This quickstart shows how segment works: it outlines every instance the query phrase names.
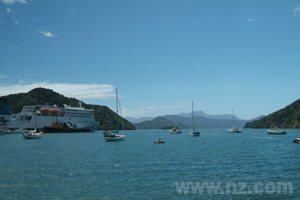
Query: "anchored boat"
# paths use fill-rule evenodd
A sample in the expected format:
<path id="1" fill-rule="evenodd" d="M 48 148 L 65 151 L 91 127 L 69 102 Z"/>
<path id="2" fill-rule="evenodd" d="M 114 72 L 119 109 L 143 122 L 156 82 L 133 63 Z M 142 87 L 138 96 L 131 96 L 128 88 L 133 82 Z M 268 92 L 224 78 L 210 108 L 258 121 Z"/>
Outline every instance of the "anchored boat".
<path id="1" fill-rule="evenodd" d="M 22 136 L 26 139 L 41 139 L 41 138 L 43 134 L 43 132 L 38 132 L 37 129 L 33 129 L 35 130 L 25 132 Z"/>
<path id="2" fill-rule="evenodd" d="M 296 140 L 295 138 L 293 142 L 296 143 L 300 143 L 300 138 L 296 138 Z"/>
<path id="3" fill-rule="evenodd" d="M 278 128 L 279 127 L 275 127 L 271 129 L 269 129 L 267 130 L 268 134 L 277 134 L 282 135 L 287 133 L 287 132 L 283 130 Z"/>
<path id="4" fill-rule="evenodd" d="M 153 142 L 154 143 L 165 143 L 165 141 L 163 141 L 159 138 L 158 140 Z"/>
<path id="5" fill-rule="evenodd" d="M 200 136 L 200 132 L 194 128 L 194 110 L 193 101 L 192 104 L 192 118 L 193 128 L 190 132 L 190 135 L 193 136 Z"/>
<path id="6" fill-rule="evenodd" d="M 104 131 L 104 137 L 106 141 L 120 141 L 124 140 L 125 136 L 125 134 L 119 134 L 118 123 L 117 124 L 117 130 L 115 131 L 110 131 L 108 130 Z M 118 114 L 118 110 L 120 106 L 120 104 L 118 96 L 118 91 L 116 87 L 116 100 L 117 116 Z M 122 123 L 123 129 L 124 131 L 124 126 L 123 119 L 122 117 Z"/>
<path id="7" fill-rule="evenodd" d="M 182 133 L 181 129 L 180 129 L 175 126 L 171 129 L 169 129 L 169 133 L 174 134 L 181 134 Z"/>

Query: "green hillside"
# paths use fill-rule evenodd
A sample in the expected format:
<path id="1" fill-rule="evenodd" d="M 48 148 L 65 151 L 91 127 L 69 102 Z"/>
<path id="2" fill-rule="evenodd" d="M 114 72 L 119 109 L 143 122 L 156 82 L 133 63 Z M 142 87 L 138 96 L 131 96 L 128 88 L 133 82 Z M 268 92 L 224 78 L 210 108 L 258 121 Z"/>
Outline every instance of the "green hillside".
<path id="1" fill-rule="evenodd" d="M 10 106 L 11 112 L 13 114 L 20 113 L 24 105 L 56 105 L 60 107 L 64 104 L 76 107 L 80 106 L 78 105 L 79 100 L 73 98 L 69 98 L 62 95 L 49 89 L 41 88 L 36 88 L 26 93 L 13 94 L 9 95 L 3 97 L 7 99 Z M 82 101 L 82 106 L 88 109 L 94 109 L 95 121 L 100 122 L 99 126 L 96 128 L 101 130 L 108 129 L 116 129 L 118 123 L 121 129 L 122 118 L 109 108 L 106 106 L 94 105 L 90 104 L 86 104 Z M 123 118 L 124 125 L 125 129 L 133 130 L 136 128 L 129 121 Z"/>
<path id="2" fill-rule="evenodd" d="M 298 100 L 294 102 L 282 109 L 268 115 L 259 120 L 254 121 L 246 123 L 244 127 L 245 128 L 268 128 L 276 126 L 278 127 L 287 128 L 300 128 L 300 99 L 298 99 Z"/>

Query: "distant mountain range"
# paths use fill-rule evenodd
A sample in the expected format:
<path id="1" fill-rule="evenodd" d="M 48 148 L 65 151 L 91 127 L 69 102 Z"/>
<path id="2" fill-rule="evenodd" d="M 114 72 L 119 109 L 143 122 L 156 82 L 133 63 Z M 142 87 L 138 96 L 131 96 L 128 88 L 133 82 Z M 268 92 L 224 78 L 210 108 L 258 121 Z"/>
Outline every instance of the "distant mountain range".
<path id="1" fill-rule="evenodd" d="M 125 118 L 136 126 L 137 129 L 160 129 L 164 127 L 176 126 L 182 129 L 188 128 L 192 128 L 192 113 L 181 113 L 176 115 L 168 115 L 156 117 L 151 118 L 151 117 L 134 118 L 126 117 Z M 213 115 L 209 115 L 202 111 L 194 111 L 195 121 L 195 127 L 200 128 L 230 128 L 235 125 L 231 114 Z M 235 123 L 237 127 L 243 127 L 248 122 L 262 118 L 265 116 L 261 116 L 254 119 L 248 120 L 244 120 L 237 118 Z"/>
<path id="2" fill-rule="evenodd" d="M 153 119 L 157 117 L 145 117 L 137 118 L 126 116 L 125 119 L 126 119 L 132 123 L 139 123 L 152 120 Z"/>
<path id="3" fill-rule="evenodd" d="M 198 116 L 204 117 L 210 119 L 225 119 L 232 120 L 232 115 L 230 114 L 211 115 L 204 113 L 206 112 L 200 111 L 194 111 L 194 115 L 195 117 Z M 127 116 L 128 117 L 125 117 L 127 120 L 133 123 L 140 123 L 146 121 L 152 120 L 153 119 L 157 117 L 147 117 L 135 118 Z M 176 114 L 176 116 L 185 117 L 191 117 L 192 115 L 191 111 L 190 113 L 184 113 Z M 240 120 L 238 117 L 237 120 Z"/>
<path id="4" fill-rule="evenodd" d="M 249 120 L 245 120 L 236 118 L 236 126 L 240 128 L 268 128 L 272 127 L 293 128 L 300 128 L 300 99 L 297 100 L 284 108 L 274 112 L 266 116 L 261 116 L 254 119 Z M 183 129 L 186 128 L 192 128 L 192 113 L 181 113 L 177 115 L 167 115 L 154 118 L 126 118 L 134 124 L 137 129 L 156 129 L 173 126 L 176 126 Z M 229 128 L 233 126 L 232 115 L 228 114 L 222 115 L 209 115 L 201 111 L 194 112 L 195 118 L 195 128 Z M 140 121 L 146 119 L 147 120 L 142 122 Z"/>

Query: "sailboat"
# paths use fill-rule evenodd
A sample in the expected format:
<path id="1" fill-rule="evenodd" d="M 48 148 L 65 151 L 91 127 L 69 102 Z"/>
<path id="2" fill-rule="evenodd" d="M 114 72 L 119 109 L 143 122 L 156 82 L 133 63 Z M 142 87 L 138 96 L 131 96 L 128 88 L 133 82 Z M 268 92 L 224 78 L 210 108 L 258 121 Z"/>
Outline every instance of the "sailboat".
<path id="1" fill-rule="evenodd" d="M 117 130 L 113 131 L 105 131 L 104 133 L 104 137 L 106 141 L 120 141 L 124 140 L 125 136 L 125 134 L 119 134 L 118 122 L 117 124 Z M 118 115 L 118 110 L 120 106 L 119 98 L 118 95 L 118 91 L 116 87 L 116 105 L 117 113 Z M 123 119 L 122 117 L 122 121 L 123 131 L 124 129 L 124 124 Z M 121 109 L 120 112 L 121 114 Z"/>
<path id="2" fill-rule="evenodd" d="M 192 116 L 193 128 L 190 132 L 190 135 L 193 136 L 200 136 L 200 132 L 195 129 L 194 126 L 194 110 L 193 101 L 192 103 Z"/>
<path id="3" fill-rule="evenodd" d="M 34 130 L 23 133 L 23 137 L 26 139 L 41 139 L 41 138 L 43 134 L 43 132 L 38 132 L 37 129 L 34 129 Z"/>
<path id="4" fill-rule="evenodd" d="M 234 126 L 232 128 L 228 129 L 228 133 L 241 133 L 242 131 L 242 130 L 236 127 L 236 115 L 235 117 L 233 110 L 232 112 L 232 121 L 234 121 Z"/>
<path id="5" fill-rule="evenodd" d="M 41 138 L 43 134 L 43 133 L 41 130 L 39 133 L 36 127 L 34 130 L 23 132 L 22 136 L 26 139 L 41 139 Z M 35 111 L 35 117 L 34 115 L 35 119 L 35 128 L 36 126 L 36 113 Z"/>
<path id="6" fill-rule="evenodd" d="M 281 129 L 280 129 L 276 126 L 274 126 L 274 127 L 267 130 L 268 134 L 278 134 L 283 135 L 287 133 L 287 131 L 285 131 L 282 129 L 282 125 L 281 124 Z M 271 126 L 271 121 L 270 123 L 270 128 Z"/>
<path id="7" fill-rule="evenodd" d="M 273 127 L 275 128 L 269 129 L 267 130 L 268 134 L 278 134 L 283 135 L 287 133 L 287 131 L 285 131 L 281 128 L 280 130 L 278 127 Z"/>

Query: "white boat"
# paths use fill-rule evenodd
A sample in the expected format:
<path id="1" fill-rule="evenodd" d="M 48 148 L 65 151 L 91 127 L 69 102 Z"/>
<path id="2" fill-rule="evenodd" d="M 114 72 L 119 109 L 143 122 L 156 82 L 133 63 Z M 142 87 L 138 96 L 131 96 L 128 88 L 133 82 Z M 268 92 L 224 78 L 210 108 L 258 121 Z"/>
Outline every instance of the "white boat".
<path id="1" fill-rule="evenodd" d="M 228 128 L 228 133 L 241 133 L 242 131 L 242 130 L 236 127 L 234 127 L 229 129 Z"/>
<path id="2" fill-rule="evenodd" d="M 106 132 L 105 134 L 104 132 L 104 137 L 106 141 L 120 141 L 124 140 L 125 136 L 125 134 L 120 134 L 117 132 L 109 132 L 111 133 Z"/>
<path id="3" fill-rule="evenodd" d="M 99 123 L 95 122 L 94 114 L 94 110 L 90 109 L 86 109 L 82 107 L 79 101 L 79 107 L 72 107 L 65 104 L 61 107 L 54 105 L 53 106 L 47 105 L 40 105 L 24 106 L 21 112 L 17 114 L 12 114 L 10 118 L 9 122 L 7 122 L 7 127 L 11 129 L 16 129 L 21 128 L 28 129 L 32 129 L 36 128 L 41 130 L 45 127 L 51 127 L 52 123 L 56 123 L 67 124 L 70 129 L 74 130 L 78 130 L 78 132 L 92 132 L 96 127 Z"/>
<path id="4" fill-rule="evenodd" d="M 176 134 L 181 134 L 182 133 L 181 129 L 180 129 L 175 126 L 171 129 L 169 129 L 169 133 Z"/>
<path id="5" fill-rule="evenodd" d="M 269 129 L 267 130 L 268 134 L 286 134 L 287 132 L 283 130 L 278 128 L 279 127 L 275 127 L 271 129 Z"/>
<path id="6" fill-rule="evenodd" d="M 37 129 L 34 129 L 34 130 L 23 133 L 23 137 L 26 139 L 41 139 L 41 138 L 43 134 L 43 132 L 38 132 Z"/>
<path id="7" fill-rule="evenodd" d="M 34 130 L 31 130 L 23 133 L 22 136 L 26 139 L 41 139 L 41 138 L 43 134 L 43 132 L 38 132 L 36 126 Z M 35 123 L 36 125 L 36 120 L 37 118 L 35 117 Z M 35 115 L 36 116 L 36 111 L 35 113 L 34 117 Z"/>
<path id="8" fill-rule="evenodd" d="M 124 140 L 125 136 L 125 134 L 119 134 L 118 123 L 117 124 L 117 130 L 115 131 L 110 131 L 108 130 L 104 131 L 104 139 L 107 141 L 120 141 Z M 116 104 L 117 114 L 118 116 L 118 112 L 120 105 L 118 94 L 117 87 L 116 89 Z M 122 114 L 121 114 L 123 130 L 124 130 L 124 124 L 122 116 Z M 121 107 L 120 109 L 120 114 L 121 112 Z"/>
<path id="9" fill-rule="evenodd" d="M 194 110 L 193 101 L 192 103 L 192 116 L 193 128 L 190 132 L 190 135 L 193 136 L 200 136 L 200 132 L 195 129 L 194 126 Z"/>
<path id="10" fill-rule="evenodd" d="M 105 137 L 106 141 L 120 141 L 124 140 L 125 135 L 116 135 L 112 137 Z"/>
<path id="11" fill-rule="evenodd" d="M 234 123 L 233 127 L 227 130 L 229 134 L 230 133 L 242 133 L 242 130 L 236 127 L 236 115 L 235 117 L 234 113 L 232 109 L 232 122 L 234 122 Z"/>

